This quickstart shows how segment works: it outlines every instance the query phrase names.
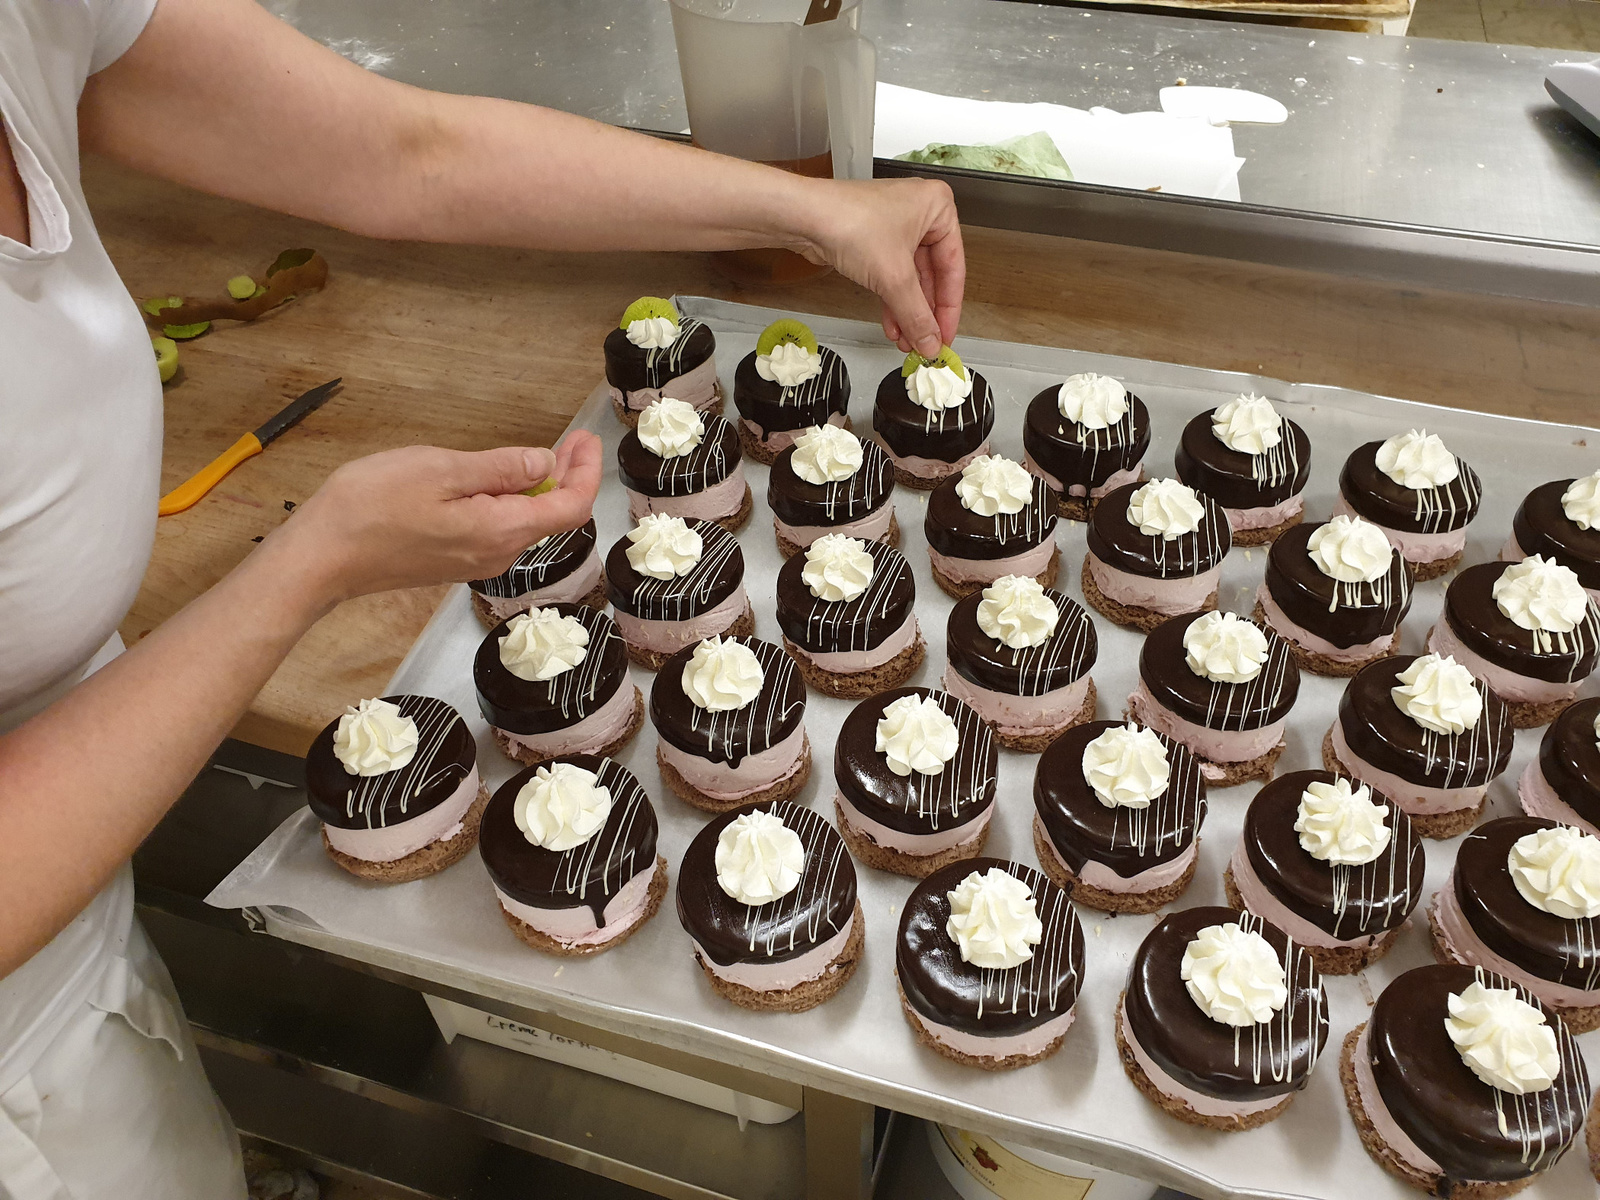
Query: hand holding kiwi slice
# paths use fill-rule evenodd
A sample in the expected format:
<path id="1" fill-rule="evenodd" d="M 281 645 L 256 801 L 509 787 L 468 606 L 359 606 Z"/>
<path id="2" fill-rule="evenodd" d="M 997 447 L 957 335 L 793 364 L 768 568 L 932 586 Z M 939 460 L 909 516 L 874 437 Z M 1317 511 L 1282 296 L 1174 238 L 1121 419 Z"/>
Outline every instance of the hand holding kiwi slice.
<path id="1" fill-rule="evenodd" d="M 967 371 L 959 355 L 946 344 L 935 359 L 929 360 L 916 351 L 908 354 L 901 368 L 901 377 L 908 378 L 913 375 L 918 368 L 923 367 L 937 368 L 941 367 L 949 369 L 959 378 L 966 380 Z"/>

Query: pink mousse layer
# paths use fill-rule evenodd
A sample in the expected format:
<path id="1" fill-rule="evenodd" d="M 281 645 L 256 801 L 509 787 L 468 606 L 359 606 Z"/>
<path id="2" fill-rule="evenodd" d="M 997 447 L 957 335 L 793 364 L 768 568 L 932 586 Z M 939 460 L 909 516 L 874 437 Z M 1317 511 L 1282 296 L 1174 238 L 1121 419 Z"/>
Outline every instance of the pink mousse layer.
<path id="1" fill-rule="evenodd" d="M 768 963 L 752 963 L 718 964 L 707 955 L 697 941 L 691 940 L 700 959 L 711 973 L 724 981 L 758 991 L 786 991 L 821 977 L 834 968 L 834 961 L 844 952 L 853 929 L 853 921 L 826 941 L 795 957 Z"/>
<path id="2" fill-rule="evenodd" d="M 1600 837 L 1600 828 L 1582 817 L 1558 795 L 1543 774 L 1537 756 L 1525 770 L 1518 783 L 1518 795 L 1522 808 L 1527 815 L 1551 820 L 1578 828 L 1596 837 Z"/>
<path id="3" fill-rule="evenodd" d="M 1124 878 L 1105 864 L 1087 860 L 1082 869 L 1075 871 L 1066 863 L 1036 814 L 1034 820 L 1035 831 L 1049 850 L 1052 859 L 1063 872 L 1100 891 L 1125 895 L 1136 895 L 1151 892 L 1177 882 L 1189 868 L 1197 856 L 1199 840 L 1198 835 L 1177 858 L 1146 869 Z"/>
<path id="4" fill-rule="evenodd" d="M 1300 916 L 1281 902 L 1254 870 L 1242 840 L 1229 861 L 1235 885 L 1248 910 L 1274 925 L 1300 944 L 1321 948 L 1369 947 L 1388 931 L 1383 931 L 1350 939 L 1340 939 Z"/>
<path id="5" fill-rule="evenodd" d="M 1449 558 L 1463 550 L 1466 536 L 1466 526 L 1454 531 L 1434 534 L 1395 530 L 1374 521 L 1384 533 L 1392 545 L 1401 552 L 1403 558 L 1412 563 L 1430 563 Z M 1333 515 L 1359 516 L 1341 491 L 1334 506 Z"/>
<path id="6" fill-rule="evenodd" d="M 904 1009 L 916 1024 L 935 1042 L 961 1054 L 972 1057 L 998 1060 L 1017 1055 L 1035 1056 L 1041 1054 L 1058 1038 L 1063 1036 L 1073 1023 L 1076 1014 L 1075 1005 L 1033 1028 L 1020 1033 L 994 1036 L 983 1036 L 933 1021 L 908 1005 Z"/>
<path id="7" fill-rule="evenodd" d="M 641 920 L 647 908 L 650 887 L 657 865 L 652 859 L 647 866 L 630 879 L 604 908 L 604 926 L 597 926 L 591 909 L 585 905 L 563 908 L 543 908 L 524 904 L 509 897 L 496 886 L 495 891 L 501 905 L 509 913 L 536 930 L 568 946 L 580 946 L 610 940 Z"/>
<path id="8" fill-rule="evenodd" d="M 1065 687 L 1037 696 L 1016 696 L 984 688 L 969 681 L 952 666 L 947 665 L 943 678 L 944 690 L 966 703 L 1002 734 L 1024 736 L 1054 729 L 1082 710 L 1091 678 L 1087 674 Z"/>
<path id="9" fill-rule="evenodd" d="M 961 471 L 976 457 L 990 453 L 987 438 L 978 448 L 952 462 L 911 455 L 902 457 L 898 455 L 884 443 L 880 443 L 894 465 L 901 470 L 919 479 L 941 481 Z"/>
<path id="10" fill-rule="evenodd" d="M 1197 612 L 1217 588 L 1222 564 L 1195 576 L 1165 579 L 1135 575 L 1108 565 L 1091 551 L 1086 555 L 1091 577 L 1102 594 L 1108 599 L 1120 604 L 1147 609 L 1168 616 Z"/>
<path id="11" fill-rule="evenodd" d="M 1336 717 L 1331 729 L 1333 750 L 1338 761 L 1352 777 L 1393 800 L 1409 815 L 1418 816 L 1443 814 L 1477 806 L 1487 794 L 1487 785 L 1455 789 L 1434 788 L 1411 783 L 1394 774 L 1379 769 L 1353 753 L 1344 735 L 1341 721 Z"/>
<path id="12" fill-rule="evenodd" d="M 436 842 L 447 840 L 460 832 L 465 817 L 479 793 L 479 776 L 475 766 L 445 801 L 418 816 L 388 826 L 368 829 L 349 829 L 323 824 L 328 842 L 333 849 L 362 861 L 378 863 L 393 862 Z"/>
<path id="13" fill-rule="evenodd" d="M 656 513 L 685 518 L 698 518 L 711 521 L 732 516 L 742 507 L 746 487 L 746 483 L 741 464 L 735 464 L 727 478 L 698 492 L 675 496 L 649 496 L 626 488 L 631 519 L 637 522 L 649 514 Z"/>
<path id="14" fill-rule="evenodd" d="M 701 613 L 679 620 L 670 621 L 645 619 L 613 608 L 613 619 L 626 641 L 636 648 L 669 654 L 711 636 L 724 633 L 750 605 L 742 583 L 724 601 Z"/>
<path id="15" fill-rule="evenodd" d="M 1459 963 L 1487 968 L 1521 984 L 1545 1003 L 1570 1008 L 1600 1006 L 1600 990 L 1586 990 L 1543 979 L 1499 955 L 1481 940 L 1464 915 L 1456 895 L 1453 874 L 1435 895 L 1431 909 L 1445 952 Z"/>
<path id="16" fill-rule="evenodd" d="M 829 526 L 791 526 L 775 516 L 773 520 L 775 534 L 805 550 L 822 535 L 833 534 L 881 542 L 886 537 L 895 509 L 891 499 L 887 499 L 880 507 L 858 519 Z"/>
<path id="17" fill-rule="evenodd" d="M 658 753 L 696 790 L 714 800 L 733 801 L 767 789 L 795 774 L 800 769 L 805 740 L 805 728 L 803 724 L 776 745 L 760 753 L 745 757 L 737 767 L 686 752 L 662 739 L 658 739 Z"/>
<path id="18" fill-rule="evenodd" d="M 1442 615 L 1429 633 L 1426 649 L 1437 654 L 1451 656 L 1505 700 L 1521 702 L 1544 703 L 1575 698 L 1583 678 L 1571 683 L 1554 683 L 1525 676 L 1490 662 L 1464 644 Z"/>
<path id="19" fill-rule="evenodd" d="M 929 856 L 970 842 L 975 843 L 989 824 L 996 806 L 993 802 L 982 812 L 968 821 L 954 827 L 927 834 L 913 834 L 890 829 L 860 811 L 840 792 L 835 797 L 843 822 L 860 835 L 870 838 L 878 846 L 913 856 Z"/>
<path id="20" fill-rule="evenodd" d="M 1056 548 L 1056 543 L 1052 537 L 1018 554 L 994 559 L 973 559 L 944 555 L 930 547 L 928 551 L 933 567 L 948 579 L 958 583 L 980 582 L 986 584 L 1007 575 L 1034 577 L 1045 571 Z"/>
<path id="21" fill-rule="evenodd" d="M 1303 495 L 1298 493 L 1275 505 L 1244 509 L 1225 508 L 1231 529 L 1236 531 L 1270 528 L 1301 514 L 1304 508 Z"/>
<path id="22" fill-rule="evenodd" d="M 514 597 L 502 598 L 479 595 L 494 616 L 503 621 L 535 607 L 558 603 L 575 603 L 594 589 L 601 579 L 602 563 L 596 546 L 571 574 L 544 587 Z"/>
<path id="23" fill-rule="evenodd" d="M 619 738 L 628 727 L 636 707 L 637 691 L 624 676 L 614 694 L 596 711 L 567 727 L 543 733 L 519 733 L 497 729 L 508 741 L 513 749 L 526 750 L 538 755 L 551 757 L 594 752 Z"/>
<path id="24" fill-rule="evenodd" d="M 624 392 L 613 386 L 609 388 L 611 399 L 622 401 L 627 409 L 639 413 L 665 396 L 686 402 L 699 411 L 705 411 L 715 406 L 718 401 L 716 364 L 714 356 L 695 368 L 669 381 L 661 388 L 648 388 Z"/>
<path id="25" fill-rule="evenodd" d="M 1396 1157 L 1423 1174 L 1432 1175 L 1442 1174 L 1442 1170 L 1399 1126 L 1383 1102 L 1371 1066 L 1369 1043 L 1369 1026 L 1364 1026 L 1353 1049 L 1353 1065 L 1357 1091 L 1363 1108 L 1378 1135 Z"/>
<path id="26" fill-rule="evenodd" d="M 1202 773 L 1210 783 L 1220 779 L 1224 773 L 1212 764 L 1244 762 L 1261 756 L 1282 742 L 1286 718 L 1256 729 L 1232 731 L 1215 730 L 1188 721 L 1155 700 L 1141 680 L 1129 697 L 1128 712 L 1135 720 L 1183 744 L 1201 760 Z"/>
<path id="27" fill-rule="evenodd" d="M 1308 651 L 1338 662 L 1362 662 L 1378 656 L 1387 650 L 1394 634 L 1384 636 L 1374 641 L 1349 647 L 1339 647 L 1289 619 L 1272 596 L 1264 582 L 1258 589 L 1257 599 L 1262 606 L 1267 623 L 1281 636 Z"/>
<path id="28" fill-rule="evenodd" d="M 1500 554 L 1500 560 L 1505 561 L 1516 562 L 1529 557 L 1519 544 L 1514 531 L 1508 538 Z M 1600 589 L 1585 589 L 1590 597 L 1600 604 Z"/>
<path id="29" fill-rule="evenodd" d="M 1029 453 L 1025 452 L 1023 464 L 1032 474 L 1043 479 L 1065 495 L 1080 498 L 1087 494 L 1092 500 L 1098 500 L 1113 490 L 1125 484 L 1139 482 L 1146 477 L 1141 463 L 1130 468 L 1113 472 L 1104 483 L 1088 489 L 1082 484 L 1063 485 L 1060 479 L 1040 466 Z"/>
<path id="30" fill-rule="evenodd" d="M 787 647 L 790 653 L 832 674 L 846 675 L 870 670 L 887 662 L 915 643 L 919 628 L 914 614 L 908 614 L 907 619 L 878 646 L 866 651 L 812 652 L 788 642 Z"/>
<path id="31" fill-rule="evenodd" d="M 1259 1100 L 1244 1101 L 1223 1099 L 1199 1092 L 1177 1081 L 1153 1060 L 1138 1041 L 1127 1018 L 1125 997 L 1119 1001 L 1117 1020 L 1125 1041 L 1135 1060 L 1159 1092 L 1168 1099 L 1179 1099 L 1200 1115 L 1218 1117 L 1243 1117 L 1267 1110 L 1282 1102 L 1289 1093 L 1275 1095 Z"/>
<path id="32" fill-rule="evenodd" d="M 741 425 L 762 445 L 776 454 L 788 449 L 806 429 L 804 428 L 767 432 L 756 422 L 747 418 L 741 418 Z M 832 413 L 827 419 L 827 424 L 843 427 L 845 420 L 844 414 Z"/>

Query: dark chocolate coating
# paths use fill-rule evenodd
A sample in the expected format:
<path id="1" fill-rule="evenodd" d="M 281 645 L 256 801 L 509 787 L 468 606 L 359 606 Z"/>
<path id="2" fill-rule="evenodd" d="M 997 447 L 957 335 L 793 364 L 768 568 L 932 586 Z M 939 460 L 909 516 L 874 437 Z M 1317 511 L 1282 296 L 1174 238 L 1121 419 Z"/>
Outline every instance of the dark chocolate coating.
<path id="1" fill-rule="evenodd" d="M 612 328 L 604 342 L 605 373 L 608 384 L 626 393 L 651 388 L 659 389 L 672 380 L 689 372 L 711 358 L 715 350 L 715 337 L 710 327 L 698 319 L 685 317 L 679 323 L 680 333 L 671 346 L 660 349 L 647 349 L 633 345 L 622 328 Z"/>
<path id="2" fill-rule="evenodd" d="M 1382 441 L 1373 441 L 1358 447 L 1345 462 L 1340 475 L 1340 492 L 1352 509 L 1362 516 L 1386 528 L 1403 532 L 1442 533 L 1462 529 L 1477 515 L 1482 492 L 1480 479 L 1470 466 L 1456 457 L 1459 473 L 1456 479 L 1439 488 L 1418 490 L 1403 487 L 1377 468 L 1375 457 Z"/>
<path id="3" fill-rule="evenodd" d="M 1524 555 L 1542 555 L 1572 569 L 1586 589 L 1600 590 L 1600 526 L 1582 530 L 1567 517 L 1562 505 L 1562 495 L 1575 480 L 1565 479 L 1542 484 L 1527 495 L 1515 513 L 1512 524 L 1513 535 Z"/>
<path id="4" fill-rule="evenodd" d="M 787 448 L 779 454 L 769 472 L 767 501 L 775 517 L 792 526 L 832 526 L 863 519 L 891 500 L 894 484 L 892 463 L 882 447 L 870 439 L 862 438 L 863 462 L 853 475 L 844 480 L 818 485 L 803 480 L 794 473 L 792 463 L 794 447 Z"/>
<path id="5" fill-rule="evenodd" d="M 1455 897 L 1470 927 L 1492 952 L 1535 977 L 1584 991 L 1600 990 L 1600 919 L 1566 919 L 1536 907 L 1519 892 L 1509 869 L 1508 855 L 1519 838 L 1558 826 L 1558 822 L 1522 815 L 1491 820 L 1477 827 L 1460 843 L 1452 880 Z"/>
<path id="6" fill-rule="evenodd" d="M 1196 532 L 1168 540 L 1161 535 L 1142 534 L 1126 517 L 1130 498 L 1142 484 L 1130 483 L 1111 491 L 1095 506 L 1086 530 L 1088 551 L 1108 566 L 1138 576 L 1168 579 L 1191 577 L 1205 573 L 1224 559 L 1231 547 L 1231 531 L 1225 512 L 1217 501 L 1201 492 L 1198 496 L 1206 511 Z"/>
<path id="7" fill-rule="evenodd" d="M 677 904 L 680 923 L 709 959 L 719 965 L 780 962 L 805 954 L 851 926 L 857 898 L 857 880 L 853 862 L 834 827 L 815 812 L 788 801 L 743 806 L 715 817 L 696 834 L 686 851 L 678 873 Z M 729 896 L 718 883 L 715 856 L 719 835 L 740 815 L 755 811 L 772 812 L 799 836 L 805 848 L 805 868 L 795 888 L 775 902 L 752 908 Z"/>
<path id="8" fill-rule="evenodd" d="M 690 517 L 684 522 L 701 536 L 703 549 L 699 562 L 686 574 L 662 581 L 639 573 L 628 563 L 627 550 L 631 543 L 626 536 L 618 540 L 607 553 L 604 572 L 606 598 L 618 611 L 649 620 L 680 621 L 706 611 L 730 597 L 744 580 L 744 559 L 737 539 L 719 524 Z"/>
<path id="9" fill-rule="evenodd" d="M 1197 762 L 1186 748 L 1157 732 L 1166 750 L 1169 774 L 1167 789 L 1144 809 L 1103 804 L 1085 778 L 1082 759 L 1088 743 L 1124 721 L 1093 721 L 1068 729 L 1045 750 L 1036 769 L 1033 794 L 1036 812 L 1057 853 L 1075 874 L 1090 862 L 1100 863 L 1125 879 L 1180 857 L 1197 839 L 1207 811 L 1206 788 Z"/>
<path id="10" fill-rule="evenodd" d="M 1153 928 L 1135 952 L 1125 996 L 1128 1030 L 1150 1058 L 1179 1083 L 1205 1095 L 1232 1101 L 1254 1101 L 1287 1094 L 1305 1087 L 1327 1040 L 1328 1008 L 1323 986 L 1311 956 L 1274 926 L 1254 915 L 1220 907 L 1198 907 L 1170 914 Z M 1194 1000 L 1180 974 L 1184 950 L 1203 928 L 1229 923 L 1259 934 L 1274 948 L 1283 967 L 1288 995 L 1282 1008 L 1267 1022 L 1238 1028 L 1212 1019 Z"/>
<path id="11" fill-rule="evenodd" d="M 1539 770 L 1555 793 L 1582 818 L 1600 828 L 1600 744 L 1597 740 L 1595 721 L 1600 714 L 1600 696 L 1578 701 L 1565 709 L 1545 731 L 1539 750 L 1538 761 Z"/>
<path id="12" fill-rule="evenodd" d="M 919 881 L 906 901 L 899 925 L 895 970 L 907 1003 L 930 1022 L 980 1036 L 1016 1036 L 1061 1016 L 1075 1006 L 1084 972 L 1084 938 L 1073 906 L 1062 888 L 1031 866 L 989 858 L 975 858 L 954 863 Z M 958 942 L 946 931 L 951 911 L 949 895 L 970 873 L 984 874 L 994 867 L 1011 874 L 1030 888 L 1043 935 L 1029 959 L 1013 968 L 981 968 L 963 960 Z"/>
<path id="13" fill-rule="evenodd" d="M 801 578 L 807 562 L 804 551 L 789 558 L 778 574 L 776 586 L 777 621 L 785 636 L 803 649 L 819 653 L 863 651 L 879 647 L 889 635 L 899 630 L 914 613 L 916 590 L 913 573 L 901 552 L 881 542 L 864 542 L 865 550 L 875 560 L 872 581 L 855 600 L 830 602 L 816 598 Z"/>
<path id="14" fill-rule="evenodd" d="M 835 748 L 835 777 L 843 797 L 861 813 L 890 829 L 915 835 L 927 835 L 960 826 L 977 818 L 995 802 L 998 756 L 996 744 L 988 725 L 968 706 L 949 694 L 919 687 L 900 687 L 860 701 L 842 724 Z M 885 755 L 876 749 L 876 725 L 888 705 L 906 694 L 934 698 L 956 723 L 960 746 L 941 774 L 899 776 L 890 770 Z"/>
<path id="15" fill-rule="evenodd" d="M 1117 423 L 1102 429 L 1090 429 L 1061 415 L 1058 404 L 1059 385 L 1043 389 L 1029 404 L 1024 419 L 1023 444 L 1027 453 L 1040 468 L 1054 476 L 1066 490 L 1077 484 L 1088 490 L 1103 484 L 1112 474 L 1135 467 L 1147 452 L 1151 439 L 1149 414 L 1144 402 L 1130 392 L 1127 396 L 1128 409 Z"/>
<path id="16" fill-rule="evenodd" d="M 1445 596 L 1444 619 L 1461 643 L 1490 663 L 1522 676 L 1551 683 L 1580 683 L 1600 662 L 1600 612 L 1590 600 L 1584 617 L 1570 633 L 1537 635 L 1518 625 L 1503 613 L 1491 593 L 1495 584 L 1512 563 L 1499 561 L 1476 564 L 1463 570 L 1450 583 Z"/>
<path id="17" fill-rule="evenodd" d="M 1195 613 L 1172 617 L 1150 633 L 1141 649 L 1139 664 L 1141 681 L 1157 703 L 1193 724 L 1219 731 L 1256 730 L 1285 718 L 1297 700 L 1300 676 L 1287 642 L 1269 628 L 1259 625 L 1268 643 L 1267 659 L 1254 679 L 1240 684 L 1217 682 L 1194 672 L 1188 664 L 1182 638 L 1191 624 L 1205 614 Z"/>
<path id="18" fill-rule="evenodd" d="M 579 620 L 591 636 L 584 659 L 575 667 L 545 681 L 525 680 L 505 668 L 500 657 L 500 642 L 508 633 L 510 622 L 502 622 L 483 639 L 474 657 L 473 675 L 480 711 L 493 727 L 519 734 L 539 734 L 567 728 L 591 715 L 610 701 L 627 677 L 626 643 L 607 614 L 585 606 L 564 603 L 545 606 Z"/>
<path id="19" fill-rule="evenodd" d="M 1512 754 L 1514 731 L 1510 716 L 1502 700 L 1479 680 L 1475 683 L 1484 700 L 1478 723 L 1460 735 L 1437 734 L 1424 729 L 1397 706 L 1391 694 L 1400 676 L 1419 656 L 1405 655 L 1378 660 L 1364 668 L 1350 680 L 1340 700 L 1337 718 L 1348 746 L 1356 755 L 1378 769 L 1425 788 L 1458 789 L 1484 785 L 1504 771 Z"/>
<path id="20" fill-rule="evenodd" d="M 687 454 L 668 458 L 658 457 L 643 444 L 637 429 L 627 429 L 617 446 L 618 474 L 625 488 L 650 497 L 674 497 L 695 494 L 725 480 L 740 462 L 741 454 L 738 432 L 732 423 L 713 413 L 700 415 L 705 431 L 701 443 Z"/>
<path id="21" fill-rule="evenodd" d="M 831 415 L 847 415 L 851 388 L 848 372 L 842 359 L 828 347 L 819 345 L 820 373 L 794 387 L 785 387 L 774 381 L 763 378 L 756 369 L 756 351 L 750 351 L 735 368 L 734 401 L 740 416 L 756 424 L 768 435 L 775 432 L 799 430 L 826 423 Z"/>
<path id="22" fill-rule="evenodd" d="M 901 457 L 913 456 L 952 463 L 978 449 L 985 442 L 994 424 L 995 410 L 988 383 L 982 375 L 968 368 L 973 385 L 972 392 L 959 407 L 938 412 L 930 411 L 913 402 L 907 393 L 906 379 L 897 368 L 885 375 L 878 388 L 873 419 L 873 428 L 893 453 Z"/>
<path id="23" fill-rule="evenodd" d="M 1421 898 L 1425 865 L 1422 839 L 1415 834 L 1408 816 L 1394 802 L 1374 791 L 1370 798 L 1388 809 L 1389 844 L 1374 861 L 1358 865 L 1335 864 L 1316 859 L 1302 846 L 1295 825 L 1303 792 L 1314 782 L 1332 783 L 1338 776 L 1322 769 L 1280 775 L 1262 788 L 1247 809 L 1241 839 L 1252 870 L 1276 899 L 1292 912 L 1333 937 L 1365 946 L 1403 923 Z"/>
<path id="24" fill-rule="evenodd" d="M 978 622 L 978 610 L 984 598 L 982 590 L 956 603 L 947 620 L 946 641 L 949 665 L 961 676 L 978 687 L 1013 696 L 1041 696 L 1076 683 L 1095 664 L 1098 654 L 1098 638 L 1093 622 L 1081 605 L 1060 591 L 1045 588 L 1044 595 L 1055 607 L 1059 617 L 1055 633 L 1039 646 L 1013 649 L 985 633 Z"/>
<path id="25" fill-rule="evenodd" d="M 615 760 L 588 755 L 569 755 L 538 767 L 523 768 L 497 789 L 483 815 L 479 836 L 479 852 L 494 885 L 513 900 L 542 909 L 589 908 L 597 926 L 604 928 L 604 908 L 638 873 L 655 867 L 657 854 L 657 820 L 651 802 L 633 774 Z M 562 851 L 549 850 L 530 841 L 515 822 L 515 800 L 523 786 L 557 763 L 568 763 L 598 775 L 597 785 L 609 789 L 613 803 L 603 828 L 581 845 Z"/>
<path id="26" fill-rule="evenodd" d="M 1392 552 L 1388 572 L 1372 582 L 1342 583 L 1325 574 L 1311 558 L 1308 548 L 1309 538 L 1323 525 L 1302 523 L 1290 527 L 1275 539 L 1269 550 L 1264 582 L 1273 600 L 1291 622 L 1341 648 L 1364 645 L 1392 635 L 1409 610 L 1412 599 L 1411 569 L 1401 554 Z"/>
<path id="27" fill-rule="evenodd" d="M 451 797 L 476 765 L 476 744 L 463 718 L 446 701 L 426 696 L 400 695 L 383 697 L 416 723 L 419 739 L 412 760 L 400 769 L 372 776 L 350 775 L 334 753 L 334 740 L 340 718 L 335 718 L 317 735 L 307 753 L 305 769 L 308 804 L 317 817 L 331 827 L 354 830 L 392 827 L 430 811 Z"/>
<path id="28" fill-rule="evenodd" d="M 1571 1034 L 1559 1017 L 1546 1013 L 1556 1036 L 1561 1066 L 1553 1086 L 1521 1097 L 1500 1091 L 1479 1078 L 1465 1063 L 1446 1031 L 1448 996 L 1460 993 L 1476 981 L 1488 988 L 1514 990 L 1525 1002 L 1542 1008 L 1537 999 L 1516 983 L 1487 970 L 1455 965 L 1428 965 L 1411 970 L 1393 980 L 1378 997 L 1368 1021 L 1368 1059 L 1382 1104 L 1411 1141 L 1440 1167 L 1446 1179 L 1437 1194 L 1448 1195 L 1456 1182 L 1517 1180 L 1550 1168 L 1581 1133 L 1589 1094 L 1588 1072 Z"/>
<path id="29" fill-rule="evenodd" d="M 585 524 L 576 529 L 552 535 L 540 544 L 525 550 L 503 574 L 494 578 L 469 581 L 470 590 L 489 597 L 510 599 L 549 586 L 569 576 L 585 562 L 596 545 L 597 537 L 595 520 L 591 517 Z"/>
<path id="30" fill-rule="evenodd" d="M 1283 417 L 1279 445 L 1258 456 L 1235 451 L 1222 443 L 1212 430 L 1213 409 L 1198 414 L 1184 428 L 1174 458 L 1177 478 L 1200 492 L 1211 496 L 1225 507 L 1233 509 L 1263 508 L 1279 504 L 1302 492 L 1309 478 L 1311 457 L 1310 441 L 1300 425 Z"/>
<path id="31" fill-rule="evenodd" d="M 750 637 L 723 639 L 740 642 L 754 651 L 765 675 L 758 696 L 748 704 L 734 710 L 718 712 L 699 708 L 684 691 L 683 675 L 698 644 L 685 647 L 666 661 L 658 672 L 651 688 L 649 709 L 651 719 L 660 737 L 683 752 L 736 768 L 747 757 L 759 754 L 781 743 L 798 729 L 803 721 L 806 704 L 806 687 L 788 654 L 776 645 Z"/>
<path id="32" fill-rule="evenodd" d="M 983 516 L 964 507 L 957 490 L 963 478 L 959 473 L 947 479 L 929 493 L 924 529 L 928 545 L 940 554 L 966 559 L 991 560 L 1020 554 L 1051 539 L 1056 529 L 1059 493 L 1041 478 L 1029 474 L 1032 489 L 1029 503 L 1017 513 Z"/>

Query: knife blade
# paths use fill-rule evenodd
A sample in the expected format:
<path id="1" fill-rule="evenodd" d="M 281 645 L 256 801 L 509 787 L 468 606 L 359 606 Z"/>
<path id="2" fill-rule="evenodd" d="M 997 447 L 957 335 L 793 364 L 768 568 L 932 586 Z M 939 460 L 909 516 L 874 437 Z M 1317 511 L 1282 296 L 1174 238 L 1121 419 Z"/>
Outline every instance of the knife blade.
<path id="1" fill-rule="evenodd" d="M 255 431 L 255 436 L 264 448 L 279 436 L 322 406 L 342 382 L 340 377 L 310 389 L 270 418 Z"/>

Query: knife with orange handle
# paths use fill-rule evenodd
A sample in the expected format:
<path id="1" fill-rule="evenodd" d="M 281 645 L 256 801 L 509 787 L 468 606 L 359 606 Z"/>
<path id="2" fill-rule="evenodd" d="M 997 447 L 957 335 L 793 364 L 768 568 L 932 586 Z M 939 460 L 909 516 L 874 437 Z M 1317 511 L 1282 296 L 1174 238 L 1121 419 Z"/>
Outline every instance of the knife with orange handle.
<path id="1" fill-rule="evenodd" d="M 160 516 L 172 515 L 190 509 L 236 467 L 263 451 L 267 445 L 325 403 L 342 381 L 341 377 L 313 388 L 288 405 L 253 432 L 244 434 L 227 450 L 183 483 L 160 499 L 158 510 Z"/>

